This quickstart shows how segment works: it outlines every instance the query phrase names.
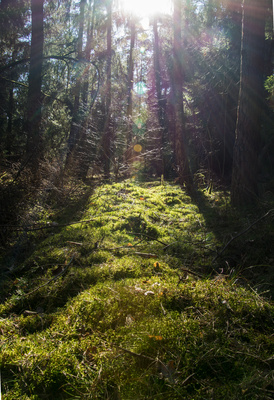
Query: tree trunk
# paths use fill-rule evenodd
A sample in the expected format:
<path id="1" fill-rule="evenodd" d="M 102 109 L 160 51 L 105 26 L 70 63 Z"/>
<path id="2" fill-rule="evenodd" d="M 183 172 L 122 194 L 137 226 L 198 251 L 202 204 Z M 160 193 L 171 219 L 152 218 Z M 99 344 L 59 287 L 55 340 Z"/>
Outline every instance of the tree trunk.
<path id="1" fill-rule="evenodd" d="M 81 82 L 81 76 L 77 78 L 74 90 L 74 102 L 73 107 L 71 124 L 69 137 L 68 142 L 68 148 L 67 153 L 66 164 L 65 168 L 78 168 L 78 165 L 74 165 L 75 157 L 75 150 L 77 143 L 79 139 L 81 128 L 80 107 Z M 77 52 L 77 56 L 79 63 L 82 58 L 83 54 L 83 42 L 84 20 L 84 13 L 86 2 L 86 0 L 81 0 L 80 5 L 79 28 L 78 35 Z"/>
<path id="2" fill-rule="evenodd" d="M 95 17 L 96 5 L 95 1 L 90 0 L 89 3 L 88 12 L 89 18 L 87 30 L 87 38 L 84 53 L 86 63 L 85 73 L 83 77 L 84 81 L 82 87 L 82 93 L 83 107 L 85 115 L 85 120 L 80 129 L 79 142 L 77 146 L 76 157 L 79 163 L 78 174 L 79 178 L 84 179 L 86 178 L 89 168 L 90 164 L 91 152 L 91 144 L 88 137 L 88 127 L 90 120 L 91 116 L 88 109 L 89 107 L 89 82 L 91 63 L 90 65 L 91 56 L 91 52 L 93 45 L 93 37 Z"/>
<path id="3" fill-rule="evenodd" d="M 167 143 L 168 129 L 167 114 L 167 110 L 166 106 L 167 104 L 166 97 L 162 93 L 162 80 L 161 76 L 160 55 L 161 50 L 160 49 L 158 30 L 157 21 L 156 15 L 153 20 L 154 49 L 153 53 L 154 61 L 154 65 L 155 81 L 157 100 L 157 112 L 158 122 L 160 127 L 161 159 L 161 170 L 162 168 L 161 174 L 165 174 L 166 170 L 166 162 L 164 153 L 165 147 Z"/>
<path id="4" fill-rule="evenodd" d="M 233 205 L 241 207 L 254 202 L 258 193 L 258 157 L 260 142 L 261 117 L 264 103 L 264 57 L 265 35 L 266 0 L 243 0 L 241 52 L 241 65 L 239 94 L 236 129 L 236 136 L 233 157 L 233 164 L 231 194 L 231 201 Z"/>
<path id="5" fill-rule="evenodd" d="M 181 185 L 185 184 L 187 188 L 190 188 L 192 184 L 192 179 L 189 166 L 186 149 L 185 126 L 185 119 L 183 95 L 184 71 L 183 67 L 182 46 L 181 21 L 181 0 L 174 0 L 174 12 L 173 16 L 174 30 L 173 57 L 173 63 L 171 81 L 171 88 L 172 92 L 171 97 L 171 105 L 173 109 L 174 120 L 173 125 L 173 139 L 175 158 L 176 165 L 178 169 L 179 181 Z"/>
<path id="6" fill-rule="evenodd" d="M 27 105 L 27 119 L 26 123 L 27 137 L 27 155 L 30 160 L 30 164 L 34 172 L 37 173 L 40 159 L 41 159 L 43 151 L 42 146 L 42 137 L 40 128 L 41 122 L 42 95 L 41 91 L 42 83 L 43 46 L 44 41 L 43 24 L 43 0 L 31 0 L 32 24 L 31 49 L 30 59 L 28 96 Z"/>
<path id="7" fill-rule="evenodd" d="M 10 155 L 11 155 L 12 151 L 13 137 L 13 121 L 14 101 L 14 86 L 12 82 L 9 92 L 9 97 L 7 114 L 8 120 L 7 128 L 6 133 L 6 146 L 7 154 Z"/>
<path id="8" fill-rule="evenodd" d="M 7 126 L 6 135 L 6 146 L 7 154 L 11 156 L 12 150 L 12 148 L 14 140 L 13 129 L 13 123 L 14 103 L 14 83 L 12 82 L 11 85 L 9 92 L 9 97 L 7 113 L 8 122 Z M 12 55 L 12 61 L 14 62 L 16 59 L 17 54 L 15 42 L 14 45 L 14 49 Z M 11 82 L 16 80 L 16 75 L 15 71 L 11 71 Z"/>
<path id="9" fill-rule="evenodd" d="M 88 14 L 90 17 L 88 23 L 86 44 L 84 53 L 86 62 L 89 63 L 91 59 L 91 52 L 93 45 L 93 37 L 94 27 L 95 17 L 96 3 L 97 2 L 93 1 L 93 6 L 91 0 L 89 2 Z M 88 98 L 89 78 L 90 64 L 87 64 L 86 68 L 86 72 L 84 76 L 85 79 L 83 85 L 82 94 L 84 106 L 86 110 L 88 106 Z M 92 4 L 92 9 L 91 7 Z"/>
<path id="10" fill-rule="evenodd" d="M 106 75 L 106 79 L 105 104 L 105 121 L 102 142 L 103 162 L 104 176 L 109 179 L 110 173 L 110 169 L 112 154 L 112 150 L 111 148 L 113 140 L 113 134 L 111 124 L 111 72 L 112 44 L 112 40 L 111 36 L 112 28 L 112 0 L 106 0 L 107 16 L 107 56 Z"/>
<path id="11" fill-rule="evenodd" d="M 134 65 L 133 56 L 133 52 L 135 44 L 136 30 L 136 26 L 134 16 L 131 16 L 130 23 L 130 34 L 131 32 L 130 40 L 130 46 L 128 66 L 128 74 L 127 81 L 128 79 L 127 91 L 128 89 L 127 98 L 127 110 L 126 112 L 128 124 L 127 129 L 127 135 L 126 140 L 127 148 L 128 150 L 131 145 L 132 141 L 132 123 L 133 103 L 132 99 L 133 83 Z"/>

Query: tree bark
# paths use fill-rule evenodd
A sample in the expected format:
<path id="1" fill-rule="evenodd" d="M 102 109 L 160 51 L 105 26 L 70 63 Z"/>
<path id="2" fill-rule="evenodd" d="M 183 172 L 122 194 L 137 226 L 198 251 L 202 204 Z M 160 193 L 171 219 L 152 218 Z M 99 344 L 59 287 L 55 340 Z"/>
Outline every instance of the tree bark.
<path id="1" fill-rule="evenodd" d="M 233 205 L 241 207 L 255 202 L 258 191 L 258 159 L 260 140 L 261 119 L 264 102 L 264 56 L 265 36 L 266 0 L 243 0 L 242 19 L 241 60 L 240 82 L 236 129 L 235 136 L 236 134 L 233 158 L 233 165 L 231 191 L 231 201 Z"/>
<path id="2" fill-rule="evenodd" d="M 37 173 L 39 165 L 39 161 L 41 160 L 43 152 L 42 145 L 41 122 L 42 112 L 42 94 L 41 90 L 42 86 L 42 76 L 43 54 L 44 35 L 43 28 L 43 0 L 31 0 L 32 25 L 31 48 L 29 75 L 28 82 L 29 80 L 27 107 L 27 119 L 26 123 L 27 137 L 27 154 L 30 160 L 30 164 L 34 172 Z"/>

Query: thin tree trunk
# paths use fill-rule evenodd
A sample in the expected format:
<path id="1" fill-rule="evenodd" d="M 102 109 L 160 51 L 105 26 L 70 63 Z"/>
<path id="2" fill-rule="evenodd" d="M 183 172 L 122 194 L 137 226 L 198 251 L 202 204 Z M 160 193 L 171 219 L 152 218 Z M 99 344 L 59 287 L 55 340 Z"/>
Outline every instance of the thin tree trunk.
<path id="1" fill-rule="evenodd" d="M 112 64 L 111 60 L 112 56 L 112 39 L 111 35 L 112 31 L 112 0 L 106 0 L 107 10 L 107 55 L 106 78 L 105 106 L 105 119 L 104 130 L 102 139 L 103 160 L 104 176 L 109 179 L 110 173 L 110 169 L 112 154 L 112 150 L 111 148 L 113 140 L 113 134 L 111 124 L 111 70 Z"/>
<path id="2" fill-rule="evenodd" d="M 96 3 L 95 0 L 93 1 L 93 5 L 92 5 L 92 1 L 93 0 L 90 0 L 89 5 L 88 11 L 88 15 L 90 16 L 88 24 L 87 33 L 87 38 L 85 50 L 84 52 L 85 56 L 85 61 L 88 63 L 91 59 L 91 52 L 93 45 L 93 37 L 94 27 Z M 85 78 L 82 91 L 82 94 L 84 106 L 86 109 L 88 105 L 88 101 L 89 75 L 90 66 L 91 65 L 87 64 Z M 91 10 L 91 4 L 92 8 Z"/>
<path id="3" fill-rule="evenodd" d="M 233 166 L 231 192 L 231 200 L 233 205 L 238 206 L 244 206 L 254 202 L 258 193 L 258 158 L 260 142 L 261 117 L 264 103 L 264 57 L 265 35 L 266 0 L 243 0 L 241 55 L 240 83 L 236 129 L 236 135 L 233 158 Z"/>
<path id="4" fill-rule="evenodd" d="M 131 16 L 130 23 L 130 30 L 131 34 L 130 41 L 130 49 L 129 53 L 128 70 L 128 86 L 127 91 L 128 89 L 127 100 L 127 110 L 126 112 L 128 124 L 127 131 L 127 135 L 126 139 L 127 143 L 127 149 L 131 146 L 132 140 L 132 123 L 133 103 L 132 99 L 133 83 L 134 65 L 133 56 L 133 52 L 135 44 L 136 32 L 136 26 L 134 18 L 134 16 Z"/>
<path id="5" fill-rule="evenodd" d="M 6 144 L 7 154 L 10 155 L 11 155 L 12 149 L 13 139 L 13 121 L 14 101 L 14 85 L 12 82 L 9 92 L 9 97 L 7 114 L 8 120 L 7 128 L 6 133 Z"/>
<path id="6" fill-rule="evenodd" d="M 17 72 L 13 69 L 12 69 L 10 77 L 12 82 L 9 90 L 9 96 L 7 114 L 8 122 L 6 132 L 6 146 L 7 154 L 10 155 L 12 154 L 14 139 L 13 124 L 15 104 L 14 103 L 14 84 L 13 82 L 15 82 L 17 78 Z M 18 50 L 15 42 L 13 43 L 14 49 L 12 53 L 12 61 L 15 62 L 17 58 L 18 54 Z"/>

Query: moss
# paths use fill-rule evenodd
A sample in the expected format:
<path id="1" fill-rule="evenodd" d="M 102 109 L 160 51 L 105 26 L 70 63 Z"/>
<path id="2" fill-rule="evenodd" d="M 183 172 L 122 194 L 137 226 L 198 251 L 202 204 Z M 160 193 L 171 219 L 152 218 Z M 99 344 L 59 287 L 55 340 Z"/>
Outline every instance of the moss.
<path id="1" fill-rule="evenodd" d="M 229 207 L 220 193 L 205 194 L 204 203 L 195 204 L 178 186 L 166 183 L 152 182 L 142 184 L 130 180 L 120 183 L 98 187 L 87 202 L 80 222 L 49 233 L 23 262 L 5 286 L 1 308 L 0 328 L 2 389 L 5 399 L 91 399 L 117 398 L 124 399 L 162 398 L 171 399 L 269 399 L 273 390 L 272 369 L 274 307 L 272 302 L 261 295 L 245 279 L 240 268 L 234 270 L 226 258 L 212 261 L 217 249 L 223 245 L 220 231 L 224 226 L 228 229 L 223 207 Z M 242 223 L 239 219 L 233 222 L 233 227 Z M 208 213 L 203 210 L 209 207 Z"/>

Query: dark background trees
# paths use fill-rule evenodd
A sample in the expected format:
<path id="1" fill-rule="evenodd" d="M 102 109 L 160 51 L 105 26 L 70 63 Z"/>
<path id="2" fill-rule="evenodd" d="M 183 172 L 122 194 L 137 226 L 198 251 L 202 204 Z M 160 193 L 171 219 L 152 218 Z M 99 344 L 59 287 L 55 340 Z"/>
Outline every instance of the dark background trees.
<path id="1" fill-rule="evenodd" d="M 145 27 L 140 17 L 126 14 L 114 2 L 91 0 L 53 2 L 40 0 L 0 2 L 1 55 L 0 70 L 1 106 L 0 115 L 1 143 L 1 168 L 10 168 L 17 177 L 23 171 L 37 172 L 47 166 L 57 165 L 60 176 L 77 176 L 82 179 L 95 175 L 118 177 L 136 170 L 134 165 L 148 177 L 152 175 L 177 178 L 182 185 L 191 185 L 197 171 L 229 185 L 232 177 L 232 199 L 235 205 L 244 204 L 260 192 L 260 179 L 266 188 L 273 180 L 273 158 L 271 154 L 273 112 L 269 95 L 273 89 L 272 68 L 273 34 L 271 1 L 239 0 L 178 0 L 174 1 L 174 14 L 156 14 Z M 135 144 L 141 144 L 142 152 L 134 151 Z M 264 91 L 264 81 L 268 90 Z"/>

